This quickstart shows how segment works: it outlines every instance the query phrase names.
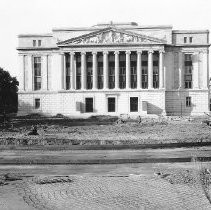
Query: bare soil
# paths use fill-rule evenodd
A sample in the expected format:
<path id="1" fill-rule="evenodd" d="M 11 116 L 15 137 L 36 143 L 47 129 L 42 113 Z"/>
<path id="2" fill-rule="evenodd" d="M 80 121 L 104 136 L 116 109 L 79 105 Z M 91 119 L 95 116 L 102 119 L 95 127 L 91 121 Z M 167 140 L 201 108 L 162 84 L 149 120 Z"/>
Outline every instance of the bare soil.
<path id="1" fill-rule="evenodd" d="M 0 145 L 100 145 L 109 144 L 113 145 L 130 144 L 172 143 L 193 142 L 211 142 L 211 127 L 202 122 L 202 119 L 178 118 L 167 118 L 147 119 L 149 118 L 142 119 L 141 124 L 136 120 L 126 120 L 117 124 L 117 117 L 110 117 L 102 116 L 100 117 L 95 117 L 87 119 L 83 119 L 51 118 L 52 119 L 44 118 L 26 118 L 13 120 L 11 126 L 7 128 L 3 127 L 0 127 Z M 30 131 L 32 131 L 32 126 L 36 126 L 39 135 L 29 135 Z"/>

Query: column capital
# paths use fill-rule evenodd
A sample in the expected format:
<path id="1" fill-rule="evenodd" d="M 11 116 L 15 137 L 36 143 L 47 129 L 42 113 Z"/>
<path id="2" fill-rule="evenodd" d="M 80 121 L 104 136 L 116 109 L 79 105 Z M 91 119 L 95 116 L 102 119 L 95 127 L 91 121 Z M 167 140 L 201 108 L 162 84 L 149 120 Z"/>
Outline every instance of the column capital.
<path id="1" fill-rule="evenodd" d="M 119 55 L 119 51 L 114 51 L 114 55 L 115 54 Z"/>
<path id="2" fill-rule="evenodd" d="M 165 53 L 165 50 L 161 49 L 163 50 L 159 50 L 160 55 L 161 53 Z"/>
<path id="3" fill-rule="evenodd" d="M 97 55 L 97 51 L 92 51 L 92 55 Z"/>
<path id="4" fill-rule="evenodd" d="M 86 55 L 86 53 L 87 52 L 83 51 L 82 50 L 81 55 Z"/>
<path id="5" fill-rule="evenodd" d="M 148 50 L 148 54 L 150 54 L 154 52 L 154 50 Z"/>
<path id="6" fill-rule="evenodd" d="M 75 52 L 69 52 L 70 55 L 75 55 Z"/>
<path id="7" fill-rule="evenodd" d="M 103 54 L 107 55 L 106 54 L 108 55 L 109 52 L 107 51 L 103 51 Z"/>
<path id="8" fill-rule="evenodd" d="M 126 52 L 125 50 L 125 54 L 129 54 L 130 56 L 131 52 L 132 51 L 127 50 Z"/>
<path id="9" fill-rule="evenodd" d="M 142 54 L 144 52 L 141 50 L 137 50 L 137 54 Z"/>

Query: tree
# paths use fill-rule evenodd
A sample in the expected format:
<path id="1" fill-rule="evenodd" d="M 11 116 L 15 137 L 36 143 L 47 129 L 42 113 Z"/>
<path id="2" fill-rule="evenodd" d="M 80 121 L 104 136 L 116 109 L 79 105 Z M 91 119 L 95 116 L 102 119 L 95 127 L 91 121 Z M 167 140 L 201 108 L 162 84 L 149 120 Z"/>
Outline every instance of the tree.
<path id="1" fill-rule="evenodd" d="M 0 115 L 3 116 L 4 121 L 5 121 L 6 115 L 10 113 L 14 113 L 17 112 L 18 106 L 18 95 L 17 97 L 18 87 L 19 83 L 15 77 L 11 77 L 11 76 L 8 71 L 2 70 L 4 69 L 0 67 Z"/>

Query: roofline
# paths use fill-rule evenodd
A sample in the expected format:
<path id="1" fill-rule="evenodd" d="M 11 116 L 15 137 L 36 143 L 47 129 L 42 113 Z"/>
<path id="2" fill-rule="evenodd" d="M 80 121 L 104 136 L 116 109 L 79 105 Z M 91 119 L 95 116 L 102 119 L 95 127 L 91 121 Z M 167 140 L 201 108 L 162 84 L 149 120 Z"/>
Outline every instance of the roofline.
<path id="1" fill-rule="evenodd" d="M 23 50 L 21 51 L 29 50 L 36 51 L 51 50 L 56 50 L 60 48 L 58 47 L 18 47 L 15 49 L 19 51 Z"/>
<path id="2" fill-rule="evenodd" d="M 187 33 L 191 34 L 204 33 L 209 33 L 209 30 L 173 30 L 172 33 L 175 34 L 180 34 Z"/>
<path id="3" fill-rule="evenodd" d="M 115 27 L 115 25 L 105 25 L 105 27 L 100 27 L 96 26 L 92 27 L 72 27 L 54 28 L 52 30 L 53 32 L 64 31 L 95 31 L 100 29 L 107 28 L 111 26 Z M 171 25 L 159 25 L 155 26 L 157 25 L 145 26 L 132 26 L 124 27 L 126 26 L 120 27 L 120 25 L 117 25 L 117 28 L 120 28 L 124 30 L 129 29 L 158 29 L 164 29 L 168 28 L 172 29 L 174 27 Z"/>
<path id="4" fill-rule="evenodd" d="M 53 37 L 53 35 L 49 33 L 47 34 L 20 34 L 19 33 L 18 38 L 33 37 Z"/>

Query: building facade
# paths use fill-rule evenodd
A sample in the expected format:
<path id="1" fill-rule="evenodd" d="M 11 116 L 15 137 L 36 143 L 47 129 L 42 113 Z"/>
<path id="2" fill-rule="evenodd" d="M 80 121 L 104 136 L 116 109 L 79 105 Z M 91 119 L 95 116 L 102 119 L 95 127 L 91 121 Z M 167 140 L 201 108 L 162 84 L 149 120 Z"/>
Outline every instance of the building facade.
<path id="1" fill-rule="evenodd" d="M 112 23 L 106 24 L 100 24 L 87 28 L 54 28 L 51 34 L 27 34 L 18 36 L 19 42 L 18 51 L 20 64 L 19 87 L 19 114 L 40 113 L 50 115 L 63 114 L 63 115 L 84 117 L 92 115 L 118 115 L 122 114 L 137 115 L 200 115 L 209 111 L 209 67 L 208 63 L 209 49 L 209 30 L 173 30 L 171 26 L 140 26 L 136 23 Z"/>

